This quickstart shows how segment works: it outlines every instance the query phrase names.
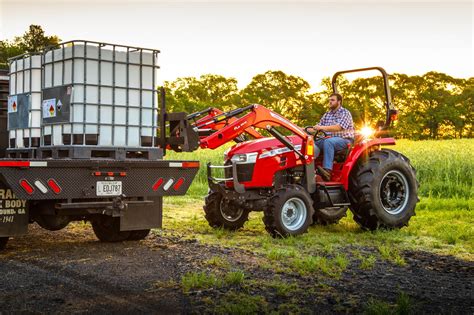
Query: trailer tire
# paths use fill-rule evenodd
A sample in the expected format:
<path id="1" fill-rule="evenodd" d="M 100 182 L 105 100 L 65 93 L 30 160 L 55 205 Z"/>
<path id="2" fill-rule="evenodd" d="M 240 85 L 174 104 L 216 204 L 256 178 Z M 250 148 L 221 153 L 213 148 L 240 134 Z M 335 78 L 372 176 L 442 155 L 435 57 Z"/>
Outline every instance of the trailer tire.
<path id="1" fill-rule="evenodd" d="M 0 237 L 0 251 L 5 249 L 9 239 L 9 237 Z"/>
<path id="2" fill-rule="evenodd" d="M 337 224 L 342 218 L 346 216 L 346 213 L 348 208 L 349 207 L 345 206 L 343 207 L 323 208 L 313 210 L 315 211 L 313 217 L 313 225 L 324 225 Z"/>
<path id="3" fill-rule="evenodd" d="M 351 173 L 349 184 L 349 196 L 351 203 L 350 208 L 354 215 L 354 219 L 363 229 L 374 230 L 381 228 L 392 229 L 407 226 L 410 219 L 415 213 L 415 208 L 416 204 L 419 200 L 417 194 L 419 184 L 416 178 L 416 171 L 411 165 L 409 159 L 400 153 L 389 149 L 384 149 L 372 152 L 369 156 L 361 157 L 354 168 Z"/>
<path id="4" fill-rule="evenodd" d="M 142 240 L 146 238 L 149 234 L 151 230 L 150 229 L 146 229 L 144 230 L 140 230 L 130 231 L 130 235 L 128 238 L 128 240 L 135 241 Z"/>
<path id="5" fill-rule="evenodd" d="M 249 211 L 238 207 L 229 203 L 228 200 L 224 199 L 222 194 L 211 190 L 208 194 L 205 199 L 205 203 L 203 207 L 205 213 L 205 217 L 211 227 L 215 228 L 219 228 L 221 227 L 228 230 L 237 230 L 241 228 L 245 223 L 248 219 Z"/>
<path id="6" fill-rule="evenodd" d="M 312 222 L 314 211 L 312 204 L 313 203 L 309 194 L 304 188 L 298 185 L 287 185 L 276 192 L 269 201 L 267 209 L 264 210 L 264 215 L 263 220 L 266 230 L 274 237 L 284 237 L 298 235 L 305 233 Z"/>
<path id="7" fill-rule="evenodd" d="M 103 215 L 99 215 L 93 219 L 91 223 L 95 234 L 98 239 L 103 242 L 120 242 L 129 239 L 131 232 L 129 231 L 120 231 L 120 217 L 114 217 Z"/>

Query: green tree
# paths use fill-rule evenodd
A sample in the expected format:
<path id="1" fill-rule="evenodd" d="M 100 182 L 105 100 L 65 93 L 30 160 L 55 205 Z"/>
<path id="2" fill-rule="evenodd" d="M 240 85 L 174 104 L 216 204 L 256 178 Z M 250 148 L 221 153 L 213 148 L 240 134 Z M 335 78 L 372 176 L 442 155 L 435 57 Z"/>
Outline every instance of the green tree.
<path id="1" fill-rule="evenodd" d="M 38 52 L 44 49 L 45 47 L 58 44 L 61 40 L 56 36 L 46 36 L 44 31 L 41 26 L 37 25 L 30 25 L 28 30 L 21 36 L 15 37 L 13 41 L 5 40 L 0 41 L 0 68 L 8 68 L 8 58 L 10 58 L 27 52 L 30 53 Z"/>
<path id="2" fill-rule="evenodd" d="M 184 111 L 189 113 L 211 107 L 215 107 L 224 110 L 236 107 L 239 101 L 237 82 L 236 78 L 227 78 L 220 75 L 207 74 L 199 77 L 201 78 L 189 77 L 180 78 L 171 82 L 165 82 L 165 86 L 167 97 L 168 108 L 173 111 Z"/>
<path id="3" fill-rule="evenodd" d="M 312 106 L 311 100 L 308 96 L 310 87 L 309 83 L 300 77 L 288 75 L 281 71 L 268 71 L 263 74 L 259 74 L 254 77 L 247 87 L 243 89 L 241 93 L 243 103 L 254 103 L 262 105 L 280 114 L 297 124 L 303 123 L 305 119 L 308 119 L 307 114 L 311 112 Z"/>

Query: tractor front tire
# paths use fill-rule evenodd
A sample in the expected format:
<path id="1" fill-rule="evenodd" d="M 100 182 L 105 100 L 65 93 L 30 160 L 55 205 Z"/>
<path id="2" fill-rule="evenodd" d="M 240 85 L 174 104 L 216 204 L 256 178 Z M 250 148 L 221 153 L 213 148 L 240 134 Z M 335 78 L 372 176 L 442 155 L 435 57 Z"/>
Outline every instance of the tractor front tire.
<path id="1" fill-rule="evenodd" d="M 269 202 L 267 209 L 264 210 L 264 215 L 263 220 L 266 230 L 274 237 L 284 237 L 298 235 L 305 233 L 310 225 L 311 225 L 314 212 L 311 197 L 307 191 L 302 187 L 298 185 L 287 185 L 275 193 Z"/>
<path id="2" fill-rule="evenodd" d="M 103 242 L 120 242 L 129 239 L 131 235 L 131 231 L 120 231 L 120 217 L 113 217 L 105 215 L 99 215 L 92 220 L 91 223 L 95 234 L 98 239 Z"/>
<path id="3" fill-rule="evenodd" d="M 381 228 L 392 229 L 407 226 L 410 219 L 415 213 L 414 209 L 419 200 L 417 194 L 419 185 L 416 179 L 416 173 L 408 158 L 398 152 L 387 149 L 384 149 L 372 152 L 369 156 L 360 158 L 357 164 L 351 173 L 349 185 L 349 196 L 354 219 L 363 229 L 374 230 Z"/>
<path id="4" fill-rule="evenodd" d="M 130 231 L 130 235 L 128 238 L 128 240 L 135 241 L 142 240 L 146 238 L 149 234 L 150 233 L 150 229 L 147 229 L 143 230 L 138 230 Z"/>
<path id="5" fill-rule="evenodd" d="M 324 225 L 337 224 L 342 218 L 346 216 L 346 214 L 348 207 L 344 206 L 345 207 L 329 207 L 325 208 L 317 209 L 314 210 L 313 220 L 313 224 L 316 225 Z"/>
<path id="6" fill-rule="evenodd" d="M 249 211 L 241 208 L 232 203 L 228 200 L 224 198 L 220 192 L 210 191 L 205 199 L 205 203 L 203 207 L 205 213 L 205 217 L 211 227 L 216 228 L 223 228 L 229 230 L 237 230 L 241 228 L 248 219 Z"/>
<path id="7" fill-rule="evenodd" d="M 0 251 L 5 249 L 9 239 L 9 237 L 0 237 Z"/>

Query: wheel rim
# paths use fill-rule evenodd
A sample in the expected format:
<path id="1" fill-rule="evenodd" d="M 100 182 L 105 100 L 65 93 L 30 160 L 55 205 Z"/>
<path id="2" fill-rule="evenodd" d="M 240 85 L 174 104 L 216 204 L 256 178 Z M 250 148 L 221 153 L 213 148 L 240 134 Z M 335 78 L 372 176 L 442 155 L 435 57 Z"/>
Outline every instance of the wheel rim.
<path id="1" fill-rule="evenodd" d="M 395 215 L 401 213 L 405 208 L 408 202 L 409 196 L 409 187 L 408 182 L 405 175 L 400 172 L 396 170 L 392 170 L 385 174 L 381 182 L 380 187 L 380 196 L 382 205 L 385 211 L 391 215 Z"/>
<path id="2" fill-rule="evenodd" d="M 297 230 L 303 226 L 307 216 L 307 209 L 306 205 L 302 199 L 296 198 L 291 198 L 286 201 L 282 208 L 281 215 L 282 223 L 287 229 L 292 231 Z"/>
<path id="3" fill-rule="evenodd" d="M 220 204 L 220 210 L 222 217 L 226 220 L 230 222 L 235 222 L 239 220 L 242 216 L 243 212 L 243 208 L 238 208 L 229 204 L 229 202 L 223 199 Z"/>

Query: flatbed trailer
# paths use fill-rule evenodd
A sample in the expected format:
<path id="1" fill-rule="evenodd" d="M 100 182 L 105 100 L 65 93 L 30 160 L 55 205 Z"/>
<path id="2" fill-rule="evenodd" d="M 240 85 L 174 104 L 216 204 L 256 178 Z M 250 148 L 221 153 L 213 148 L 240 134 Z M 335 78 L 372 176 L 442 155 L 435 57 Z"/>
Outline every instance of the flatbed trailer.
<path id="1" fill-rule="evenodd" d="M 0 250 L 5 249 L 9 238 L 20 236 L 27 233 L 29 224 L 36 223 L 46 229 L 53 231 L 59 230 L 67 226 L 69 222 L 81 220 L 90 221 L 98 240 L 110 242 L 128 240 L 139 240 L 145 238 L 152 228 L 161 228 L 163 196 L 185 195 L 199 168 L 199 161 L 163 160 L 167 147 L 173 146 L 184 152 L 197 146 L 197 139 L 189 128 L 186 113 L 166 113 L 164 91 L 161 90 L 159 114 L 159 126 L 161 130 L 155 146 L 148 148 L 111 147 L 89 146 L 61 146 L 53 148 L 40 147 L 19 149 L 8 148 L 7 115 L 8 81 L 8 71 L 0 71 L 0 163 Z"/>

